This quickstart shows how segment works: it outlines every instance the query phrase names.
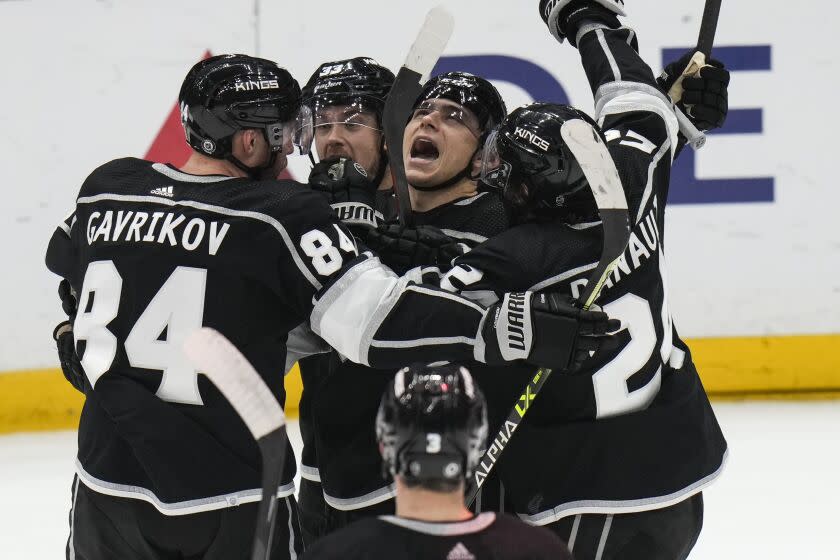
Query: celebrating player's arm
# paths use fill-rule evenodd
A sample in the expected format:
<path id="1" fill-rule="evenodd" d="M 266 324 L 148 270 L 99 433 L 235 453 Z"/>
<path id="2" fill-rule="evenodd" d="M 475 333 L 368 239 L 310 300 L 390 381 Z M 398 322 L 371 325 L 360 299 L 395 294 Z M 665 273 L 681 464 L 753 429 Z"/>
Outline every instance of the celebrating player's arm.
<path id="1" fill-rule="evenodd" d="M 85 393 L 86 389 L 86 377 L 76 354 L 73 333 L 73 324 L 77 311 L 77 295 L 69 279 L 75 277 L 73 264 L 76 258 L 76 251 L 71 239 L 71 231 L 77 227 L 76 212 L 74 211 L 65 219 L 59 223 L 50 241 L 48 255 L 52 255 L 52 265 L 62 278 L 58 288 L 58 293 L 64 313 L 67 315 L 67 319 L 59 323 L 53 330 L 53 338 L 57 346 L 60 366 L 65 377 L 70 384 L 80 392 Z"/>
<path id="2" fill-rule="evenodd" d="M 501 301 L 487 308 L 438 288 L 415 283 L 411 276 L 397 276 L 370 253 L 357 254 L 350 237 L 335 223 L 333 228 L 317 229 L 303 236 L 302 253 L 311 258 L 311 267 L 319 277 L 313 285 L 317 291 L 310 319 L 312 330 L 345 356 L 358 363 L 381 368 L 420 360 L 431 353 L 448 360 L 477 360 L 484 363 L 495 364 L 517 360 L 564 369 L 574 362 L 577 347 L 581 340 L 613 330 L 618 325 L 599 312 L 582 312 L 553 294 L 529 292 L 503 294 Z"/>
<path id="3" fill-rule="evenodd" d="M 551 34 L 560 42 L 567 41 L 579 50 L 583 66 L 595 98 L 595 110 L 599 124 L 605 132 L 610 151 L 616 161 L 627 162 L 619 171 L 626 190 L 631 219 L 636 222 L 642 219 L 645 206 L 663 185 L 667 185 L 671 163 L 687 141 L 682 135 L 674 109 L 674 101 L 666 94 L 684 69 L 692 53 L 668 65 L 658 81 L 638 53 L 638 43 L 635 31 L 621 25 L 617 17 L 625 15 L 622 0 L 540 0 L 539 11 Z M 684 78 L 685 93 L 677 106 L 686 112 L 694 125 L 704 132 L 722 126 L 728 109 L 727 92 L 729 74 L 720 62 L 712 60 L 710 65 L 702 68 L 699 76 Z M 659 200 L 659 213 L 666 201 Z"/>

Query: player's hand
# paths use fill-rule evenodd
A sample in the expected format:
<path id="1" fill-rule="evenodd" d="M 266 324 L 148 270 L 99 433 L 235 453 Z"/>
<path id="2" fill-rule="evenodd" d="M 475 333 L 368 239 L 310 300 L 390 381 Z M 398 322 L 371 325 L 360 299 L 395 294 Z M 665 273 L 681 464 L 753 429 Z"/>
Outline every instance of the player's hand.
<path id="1" fill-rule="evenodd" d="M 540 16 L 548 27 L 552 35 L 561 43 L 567 38 L 572 45 L 576 46 L 577 33 L 581 24 L 586 21 L 602 23 L 611 28 L 617 28 L 621 26 L 616 16 L 625 16 L 624 8 L 624 0 L 540 0 L 539 7 Z"/>
<path id="2" fill-rule="evenodd" d="M 378 186 L 371 181 L 363 167 L 351 159 L 338 157 L 321 161 L 314 166 L 310 174 L 309 181 L 311 188 L 326 195 L 330 203 L 355 202 L 366 204 L 372 208 L 375 206 L 375 196 Z"/>
<path id="3" fill-rule="evenodd" d="M 466 247 L 433 226 L 422 225 L 410 228 L 404 228 L 397 224 L 383 224 L 376 228 L 370 228 L 360 236 L 364 244 L 381 258 L 382 262 L 401 275 L 407 271 L 418 266 L 436 266 L 448 269 L 452 260 L 466 252 Z"/>
<path id="4" fill-rule="evenodd" d="M 713 59 L 706 61 L 709 65 L 701 68 L 699 77 L 689 76 L 685 77 L 682 83 L 684 90 L 681 99 L 677 100 L 677 105 L 682 109 L 697 128 L 702 131 L 707 131 L 719 128 L 723 125 L 728 113 L 728 87 L 730 80 L 730 74 L 722 62 Z M 676 81 L 686 69 L 694 53 L 692 49 L 678 60 L 667 65 L 661 75 L 657 78 L 657 82 L 663 92 L 667 95 Z"/>
<path id="5" fill-rule="evenodd" d="M 577 306 L 575 300 L 559 292 L 546 291 L 542 292 L 507 293 L 501 301 L 490 308 L 481 332 L 485 347 L 484 361 L 489 364 L 498 364 L 521 359 L 538 366 L 568 371 L 573 371 L 599 347 L 603 338 L 617 331 L 621 326 L 620 321 L 610 318 L 602 311 L 584 311 Z"/>
<path id="6" fill-rule="evenodd" d="M 53 337 L 56 342 L 58 354 L 62 371 L 66 379 L 75 388 L 84 394 L 85 392 L 85 374 L 76 352 L 72 323 L 69 321 L 64 321 L 55 327 L 53 333 Z"/>

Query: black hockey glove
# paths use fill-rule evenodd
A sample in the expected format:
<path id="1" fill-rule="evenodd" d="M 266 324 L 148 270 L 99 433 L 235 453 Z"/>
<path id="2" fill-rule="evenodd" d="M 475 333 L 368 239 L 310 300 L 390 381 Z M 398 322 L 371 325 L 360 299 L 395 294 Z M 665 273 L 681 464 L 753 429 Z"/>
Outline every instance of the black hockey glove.
<path id="1" fill-rule="evenodd" d="M 63 278 L 58 287 L 58 294 L 61 300 L 62 308 L 69 320 L 63 322 L 56 326 L 53 332 L 53 337 L 57 346 L 57 350 L 62 371 L 66 379 L 75 388 L 81 392 L 85 393 L 85 374 L 80 362 L 76 353 L 72 323 L 75 319 L 77 312 L 77 302 L 75 293 L 67 280 Z"/>
<path id="2" fill-rule="evenodd" d="M 561 43 L 566 39 L 576 48 L 577 33 L 582 23 L 587 21 L 601 23 L 611 28 L 617 28 L 621 26 L 617 16 L 625 16 L 623 8 L 624 4 L 623 0 L 540 0 L 539 7 L 540 16 L 548 27 L 552 35 Z"/>
<path id="3" fill-rule="evenodd" d="M 377 186 L 370 181 L 364 168 L 349 158 L 332 158 L 320 162 L 314 166 L 310 174 L 309 183 L 312 189 L 323 193 L 342 222 L 353 230 L 354 235 L 358 235 L 360 230 L 365 228 L 374 227 L 378 224 L 379 220 L 374 209 Z"/>
<path id="4" fill-rule="evenodd" d="M 483 362 L 494 365 L 516 360 L 523 360 L 541 367 L 548 367 L 559 370 L 574 371 L 600 346 L 601 338 L 617 331 L 621 326 L 620 322 L 599 311 L 585 311 L 576 306 L 575 300 L 559 292 L 518 293 L 507 293 L 500 302 L 490 307 L 480 336 L 485 344 Z"/>
<path id="5" fill-rule="evenodd" d="M 725 121 L 728 111 L 728 86 L 730 79 L 730 74 L 721 62 L 713 59 L 706 62 L 710 65 L 701 68 L 699 77 L 689 76 L 685 77 L 682 83 L 684 91 L 681 99 L 677 100 L 677 105 L 682 109 L 697 128 L 702 131 L 707 131 L 720 128 Z M 677 80 L 687 68 L 695 51 L 690 51 L 678 60 L 667 65 L 657 80 L 661 90 L 667 94 Z"/>
<path id="6" fill-rule="evenodd" d="M 309 184 L 314 190 L 325 193 L 330 203 L 359 202 L 374 208 L 375 202 L 375 196 L 378 186 L 372 183 L 363 167 L 351 159 L 347 158 L 331 158 L 317 163 L 313 168 L 309 177 Z"/>
<path id="7" fill-rule="evenodd" d="M 60 365 L 63 373 L 68 382 L 75 388 L 84 394 L 85 392 L 85 373 L 76 352 L 72 323 L 69 321 L 64 321 L 56 326 L 53 332 L 53 337 L 56 342 Z"/>
<path id="8" fill-rule="evenodd" d="M 363 243 L 381 258 L 382 262 L 401 275 L 407 271 L 418 266 L 437 266 L 442 268 L 449 268 L 452 260 L 466 252 L 466 247 L 433 226 L 422 225 L 410 228 L 403 228 L 398 224 L 383 224 L 378 227 L 369 229 L 361 235 Z"/>
<path id="9" fill-rule="evenodd" d="M 75 294 L 69 282 L 64 278 L 60 283 L 58 289 L 58 294 L 61 300 L 63 310 L 71 322 L 74 321 L 77 311 L 77 302 Z"/>

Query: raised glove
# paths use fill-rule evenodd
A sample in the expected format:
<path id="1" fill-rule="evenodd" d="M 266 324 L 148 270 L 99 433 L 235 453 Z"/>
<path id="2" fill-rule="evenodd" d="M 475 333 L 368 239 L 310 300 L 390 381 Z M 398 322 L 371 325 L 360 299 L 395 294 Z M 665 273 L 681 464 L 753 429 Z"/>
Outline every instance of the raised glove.
<path id="1" fill-rule="evenodd" d="M 728 86 L 730 79 L 730 74 L 722 62 L 712 59 L 707 61 L 708 66 L 700 67 L 699 76 L 685 76 L 682 82 L 683 92 L 680 99 L 673 99 L 700 131 L 707 131 L 720 128 L 725 121 L 728 111 Z M 656 81 L 664 93 L 669 94 L 673 86 L 686 70 L 695 51 L 689 51 L 678 60 L 667 65 L 661 74 Z"/>
<path id="2" fill-rule="evenodd" d="M 68 382 L 75 388 L 84 394 L 85 392 L 85 382 L 86 376 L 75 349 L 75 343 L 72 324 L 70 321 L 64 321 L 56 326 L 53 332 L 53 337 L 56 342 L 60 365 L 63 373 Z"/>
<path id="3" fill-rule="evenodd" d="M 483 357 L 479 346 L 476 351 L 476 356 L 479 360 L 492 365 L 518 360 L 524 360 L 537 366 L 569 371 L 576 369 L 599 347 L 602 338 L 620 329 L 620 322 L 599 311 L 585 311 L 576 306 L 576 302 L 566 294 L 546 291 L 542 292 L 507 293 L 500 302 L 490 307 L 482 328 L 481 337 L 484 343 Z"/>
<path id="4" fill-rule="evenodd" d="M 361 235 L 363 243 L 377 254 L 384 263 L 400 275 L 417 266 L 437 266 L 448 269 L 452 260 L 463 254 L 466 250 L 464 246 L 435 227 L 424 225 L 408 228 L 402 228 L 397 224 L 383 224 L 376 228 L 371 228 Z"/>
<path id="5" fill-rule="evenodd" d="M 540 15 L 554 37 L 561 43 L 567 38 L 573 46 L 576 46 L 576 38 L 579 27 L 585 21 L 599 22 L 611 28 L 617 28 L 621 26 L 616 16 L 625 16 L 623 0 L 541 0 L 539 4 Z"/>

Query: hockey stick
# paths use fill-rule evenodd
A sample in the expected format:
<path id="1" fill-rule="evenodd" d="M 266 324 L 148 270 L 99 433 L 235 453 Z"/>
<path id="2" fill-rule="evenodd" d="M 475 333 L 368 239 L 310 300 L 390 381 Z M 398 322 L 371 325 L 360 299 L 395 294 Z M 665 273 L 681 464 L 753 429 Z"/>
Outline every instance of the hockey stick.
<path id="1" fill-rule="evenodd" d="M 602 220 L 603 234 L 602 254 L 579 299 L 583 309 L 588 310 L 600 293 L 605 281 L 615 267 L 629 240 L 630 228 L 626 198 L 615 164 L 600 136 L 594 134 L 591 126 L 583 120 L 573 120 L 565 123 L 561 129 L 561 136 L 578 161 L 591 188 Z M 482 457 L 465 494 L 465 502 L 469 507 L 473 504 L 482 485 L 492 470 L 502 452 L 552 372 L 551 368 L 540 368 L 525 388 L 501 427 Z"/>
<path id="2" fill-rule="evenodd" d="M 397 75 L 387 98 L 383 113 L 383 126 L 390 165 L 397 201 L 400 225 L 409 226 L 412 220 L 411 208 L 403 154 L 403 140 L 405 128 L 416 100 L 422 90 L 422 84 L 426 81 L 444 49 L 453 31 L 454 21 L 450 13 L 440 5 L 429 11 L 423 24 L 404 62 Z"/>
<path id="3" fill-rule="evenodd" d="M 279 403 L 258 373 L 236 347 L 218 331 L 204 327 L 192 333 L 185 342 L 184 349 L 189 360 L 214 383 L 240 416 L 259 445 L 262 458 L 262 497 L 259 507 L 251 560 L 268 560 L 270 554 L 278 504 L 277 492 L 282 478 L 286 448 L 285 416 Z"/>
<path id="4" fill-rule="evenodd" d="M 684 77 L 698 76 L 702 68 L 708 65 L 706 61 L 710 59 L 718 22 L 722 0 L 706 0 L 696 50 L 685 69 L 669 90 L 668 95 L 675 104 L 681 100 L 684 92 L 683 83 Z M 681 131 L 695 149 L 702 147 L 705 142 L 705 137 L 677 107 L 677 115 Z"/>

